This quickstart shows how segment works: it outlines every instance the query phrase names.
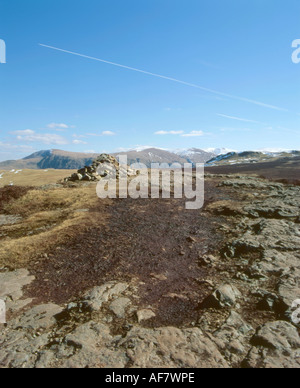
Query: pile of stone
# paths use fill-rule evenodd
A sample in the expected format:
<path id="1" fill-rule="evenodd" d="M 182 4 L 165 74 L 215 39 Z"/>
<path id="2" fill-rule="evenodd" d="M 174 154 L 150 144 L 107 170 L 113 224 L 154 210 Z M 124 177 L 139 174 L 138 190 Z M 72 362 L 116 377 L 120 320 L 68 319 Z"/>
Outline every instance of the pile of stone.
<path id="1" fill-rule="evenodd" d="M 134 172 L 126 166 L 119 164 L 118 160 L 114 157 L 110 155 L 106 154 L 100 154 L 93 162 L 90 166 L 86 166 L 78 170 L 77 173 L 72 174 L 72 176 L 65 179 L 65 182 L 85 181 L 92 182 L 98 181 L 108 176 L 116 177 L 118 178 L 120 174 L 125 174 L 128 176 L 134 175 Z"/>

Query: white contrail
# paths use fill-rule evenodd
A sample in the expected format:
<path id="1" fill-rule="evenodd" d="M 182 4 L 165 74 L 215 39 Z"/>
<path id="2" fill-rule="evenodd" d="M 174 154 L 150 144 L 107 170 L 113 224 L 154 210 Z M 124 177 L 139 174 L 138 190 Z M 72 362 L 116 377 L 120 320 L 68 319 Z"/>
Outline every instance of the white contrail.
<path id="1" fill-rule="evenodd" d="M 261 123 L 263 122 L 247 119 L 234 116 L 231 116 L 223 114 L 217 114 L 217 116 L 224 118 L 225 118 L 238 121 L 253 123 L 265 125 L 268 125 L 265 123 Z"/>
<path id="2" fill-rule="evenodd" d="M 39 44 L 40 46 L 48 48 L 54 50 L 74 55 L 93 60 L 108 64 L 122 68 L 137 72 L 156 77 L 175 82 L 188 86 L 202 90 L 210 93 L 229 98 L 245 102 L 272 109 L 280 111 L 289 111 L 286 109 L 282 108 L 272 105 L 249 99 L 225 93 L 211 89 L 207 88 L 194 84 L 179 80 L 171 77 L 165 76 L 150 72 L 120 64 L 105 60 L 90 56 L 85 55 L 55 47 L 43 44 Z"/>

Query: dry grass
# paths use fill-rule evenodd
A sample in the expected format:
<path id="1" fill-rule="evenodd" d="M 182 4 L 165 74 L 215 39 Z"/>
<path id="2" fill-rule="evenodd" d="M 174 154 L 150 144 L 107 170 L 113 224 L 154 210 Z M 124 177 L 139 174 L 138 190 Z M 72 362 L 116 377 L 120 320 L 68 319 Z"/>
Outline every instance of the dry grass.
<path id="1" fill-rule="evenodd" d="M 99 224 L 106 222 L 105 209 L 105 205 L 108 201 L 100 201 L 96 194 L 96 185 L 90 185 L 85 187 L 80 186 L 71 188 L 61 188 L 45 190 L 37 189 L 30 190 L 26 194 L 19 198 L 6 203 L 2 204 L 3 209 L 6 214 L 22 216 L 22 220 L 16 224 L 12 225 L 8 225 L 0 227 L 0 267 L 8 267 L 13 269 L 24 267 L 34 264 L 35 259 L 46 253 L 50 253 L 59 246 L 70 240 L 75 238 L 78 233 Z"/>
<path id="2" fill-rule="evenodd" d="M 95 187 L 96 186 L 92 185 L 87 187 L 69 188 L 61 188 L 45 190 L 37 189 L 30 190 L 27 194 L 18 199 L 3 206 L 4 211 L 10 214 L 17 214 L 26 217 L 42 211 L 46 212 L 66 209 L 70 211 L 77 209 L 84 208 L 92 203 L 97 199 Z"/>
<path id="3" fill-rule="evenodd" d="M 47 170 L 22 170 L 16 174 L 17 170 L 13 172 L 10 171 L 0 170 L 0 176 L 3 176 L 0 179 L 0 187 L 3 187 L 12 183 L 17 186 L 39 186 L 49 184 L 54 184 L 58 181 L 67 177 L 76 171 L 74 170 L 58 170 L 51 169 Z"/>

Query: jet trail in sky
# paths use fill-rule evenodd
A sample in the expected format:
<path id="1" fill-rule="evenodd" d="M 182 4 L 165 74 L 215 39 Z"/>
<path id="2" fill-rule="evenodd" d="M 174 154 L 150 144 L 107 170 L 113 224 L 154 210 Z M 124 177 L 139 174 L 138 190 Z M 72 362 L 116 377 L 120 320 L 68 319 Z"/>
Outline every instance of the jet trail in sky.
<path id="1" fill-rule="evenodd" d="M 108 64 L 129 70 L 141 73 L 155 77 L 175 82 L 180 84 L 199 89 L 203 91 L 224 97 L 237 100 L 256 105 L 263 107 L 280 111 L 289 111 L 286 109 L 254 100 L 225 93 L 211 89 L 207 88 L 194 84 L 183 81 L 170 77 L 153 73 L 139 69 L 127 66 L 109 61 L 86 55 L 70 51 L 55 47 L 43 44 L 39 44 L 40 46 L 54 50 L 66 53 L 93 60 Z"/>

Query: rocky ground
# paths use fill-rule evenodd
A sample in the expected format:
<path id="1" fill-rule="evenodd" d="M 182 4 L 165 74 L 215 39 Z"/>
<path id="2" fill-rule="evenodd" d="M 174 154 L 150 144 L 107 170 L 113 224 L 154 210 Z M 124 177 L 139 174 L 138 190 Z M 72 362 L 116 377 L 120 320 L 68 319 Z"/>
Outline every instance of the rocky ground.
<path id="1" fill-rule="evenodd" d="M 104 207 L 99 199 L 99 204 L 80 211 L 96 214 L 107 221 L 78 233 L 67 241 L 30 262 L 23 268 L 4 266 L 0 269 L 0 299 L 6 299 L 8 312 L 8 323 L 0 328 L 0 368 L 38 367 L 123 367 L 270 368 L 300 368 L 300 326 L 295 323 L 295 312 L 292 308 L 293 301 L 300 298 L 300 187 L 267 181 L 255 177 L 207 175 L 206 180 L 206 201 L 203 210 L 185 211 L 184 200 L 113 200 Z M 2 214 L 0 221 L 1 225 L 18 225 L 18 214 Z"/>

